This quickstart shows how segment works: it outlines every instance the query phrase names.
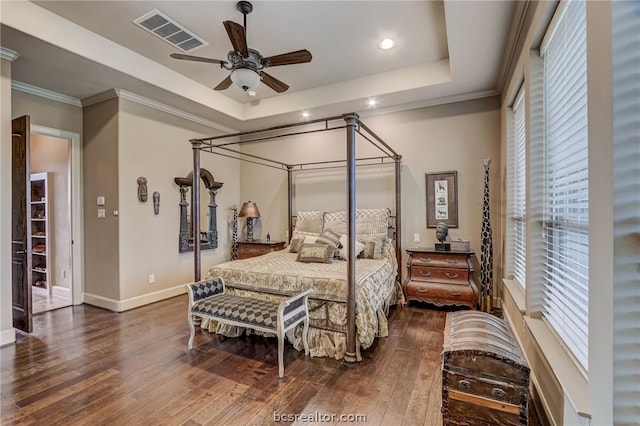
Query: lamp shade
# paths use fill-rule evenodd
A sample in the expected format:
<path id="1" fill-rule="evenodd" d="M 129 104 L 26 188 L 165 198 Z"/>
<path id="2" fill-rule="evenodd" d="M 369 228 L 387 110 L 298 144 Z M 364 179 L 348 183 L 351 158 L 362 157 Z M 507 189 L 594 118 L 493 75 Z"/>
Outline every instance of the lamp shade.
<path id="1" fill-rule="evenodd" d="M 247 68 L 240 67 L 233 70 L 231 73 L 230 77 L 233 83 L 239 87 L 241 87 L 244 91 L 251 90 L 257 87 L 260 81 L 260 75 L 254 70 Z"/>
<path id="2" fill-rule="evenodd" d="M 243 204 L 240 211 L 238 215 L 241 217 L 255 218 L 259 218 L 260 214 L 256 204 L 253 202 L 249 201 L 244 203 Z"/>

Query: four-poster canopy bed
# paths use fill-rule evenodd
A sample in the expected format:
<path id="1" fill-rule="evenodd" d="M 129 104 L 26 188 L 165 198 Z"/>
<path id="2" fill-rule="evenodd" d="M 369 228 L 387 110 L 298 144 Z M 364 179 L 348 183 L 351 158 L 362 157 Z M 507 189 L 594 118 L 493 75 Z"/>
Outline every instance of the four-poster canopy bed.
<path id="1" fill-rule="evenodd" d="M 324 296 L 312 295 L 309 300 L 315 298 L 317 311 L 324 309 L 324 321 L 329 323 L 329 310 L 346 312 L 345 322 L 337 327 L 324 326 L 318 321 L 314 324 L 319 334 L 316 340 L 327 340 L 328 333 L 342 333 L 345 348 L 335 348 L 337 353 L 318 348 L 317 356 L 335 356 L 344 354 L 345 362 L 358 362 L 360 346 L 367 348 L 380 330 L 386 332 L 386 311 L 390 305 L 403 300 L 398 271 L 401 255 L 401 203 L 400 192 L 401 156 L 365 125 L 354 112 L 339 116 L 226 135 L 190 140 L 193 152 L 193 183 L 192 224 L 195 234 L 200 228 L 200 152 L 206 152 L 285 171 L 288 178 L 288 237 L 292 240 L 297 231 L 294 225 L 293 202 L 293 176 L 295 172 L 342 167 L 346 168 L 347 210 L 332 214 L 345 237 L 346 261 L 334 266 L 328 278 L 316 274 L 319 264 L 305 264 L 306 270 L 291 272 L 289 263 L 297 259 L 288 249 L 250 259 L 231 261 L 212 267 L 206 275 L 223 275 L 227 281 L 225 285 L 239 293 L 256 294 L 269 298 L 285 296 L 306 286 L 312 288 L 314 279 L 329 284 L 327 288 L 315 289 Z M 394 219 L 389 209 L 356 209 L 356 166 L 394 164 L 395 194 L 395 223 L 390 226 L 384 222 L 384 232 L 392 228 L 393 240 L 387 239 L 384 248 L 376 246 L 376 258 L 357 259 L 356 246 L 364 228 L 380 230 L 381 221 L 390 221 Z M 233 146 L 338 129 L 346 129 L 346 159 L 289 164 L 240 151 Z M 356 158 L 356 134 L 381 152 L 380 156 Z M 201 281 L 200 241 L 194 238 L 194 281 Z M 367 316 L 376 326 L 371 327 L 358 317 L 358 331 L 356 316 Z M 275 278 L 266 273 L 281 267 L 284 272 Z M 266 289 L 258 289 L 253 281 L 268 282 Z M 321 213 L 323 228 L 325 212 L 304 212 L 309 213 Z M 287 337 L 296 345 L 294 333 Z M 361 266 L 356 272 L 356 260 Z M 210 329 L 218 330 L 215 323 Z M 327 346 L 337 345 L 334 341 Z M 306 232 L 301 232 L 303 240 Z"/>

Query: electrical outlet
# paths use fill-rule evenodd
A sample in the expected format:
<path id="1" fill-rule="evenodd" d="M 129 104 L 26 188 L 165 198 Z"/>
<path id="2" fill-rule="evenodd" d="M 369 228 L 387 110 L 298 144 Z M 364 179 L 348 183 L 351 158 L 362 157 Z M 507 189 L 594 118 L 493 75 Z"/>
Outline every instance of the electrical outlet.
<path id="1" fill-rule="evenodd" d="M 155 283 L 155 275 L 150 273 L 148 281 L 150 285 L 151 284 Z"/>
<path id="2" fill-rule="evenodd" d="M 415 233 L 414 236 L 414 241 L 415 243 L 419 243 L 421 241 L 421 237 L 419 233 Z"/>
<path id="3" fill-rule="evenodd" d="M 101 208 L 97 210 L 97 218 L 101 219 L 105 219 L 106 215 L 106 213 L 105 209 Z"/>

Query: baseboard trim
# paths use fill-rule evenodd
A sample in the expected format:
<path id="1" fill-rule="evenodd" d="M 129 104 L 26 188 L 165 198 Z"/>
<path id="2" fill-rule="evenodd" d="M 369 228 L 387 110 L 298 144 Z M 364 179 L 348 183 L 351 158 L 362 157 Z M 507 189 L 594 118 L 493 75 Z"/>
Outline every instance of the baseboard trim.
<path id="1" fill-rule="evenodd" d="M 107 298 L 93 294 L 85 293 L 84 296 L 84 303 L 106 309 L 115 312 L 121 312 L 136 308 L 167 299 L 186 293 L 186 289 L 184 285 L 181 285 L 170 288 L 161 290 L 155 292 L 118 301 L 118 300 Z"/>
<path id="2" fill-rule="evenodd" d="M 16 340 L 16 335 L 15 330 L 16 329 L 12 328 L 11 329 L 0 331 L 0 346 L 8 345 L 9 344 L 13 344 Z"/>
<path id="3" fill-rule="evenodd" d="M 69 288 L 55 285 L 53 286 L 52 287 L 52 293 L 55 297 L 56 296 L 71 300 L 71 291 Z"/>

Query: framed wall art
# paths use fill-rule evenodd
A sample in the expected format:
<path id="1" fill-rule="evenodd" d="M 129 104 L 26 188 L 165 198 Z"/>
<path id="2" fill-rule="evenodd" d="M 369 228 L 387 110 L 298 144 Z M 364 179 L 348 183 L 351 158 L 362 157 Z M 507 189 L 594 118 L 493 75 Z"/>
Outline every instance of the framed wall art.
<path id="1" fill-rule="evenodd" d="M 457 187 L 457 171 L 446 171 L 448 172 L 426 173 L 426 198 L 427 228 L 435 228 L 439 222 L 443 222 L 450 228 L 458 228 L 458 210 Z"/>

